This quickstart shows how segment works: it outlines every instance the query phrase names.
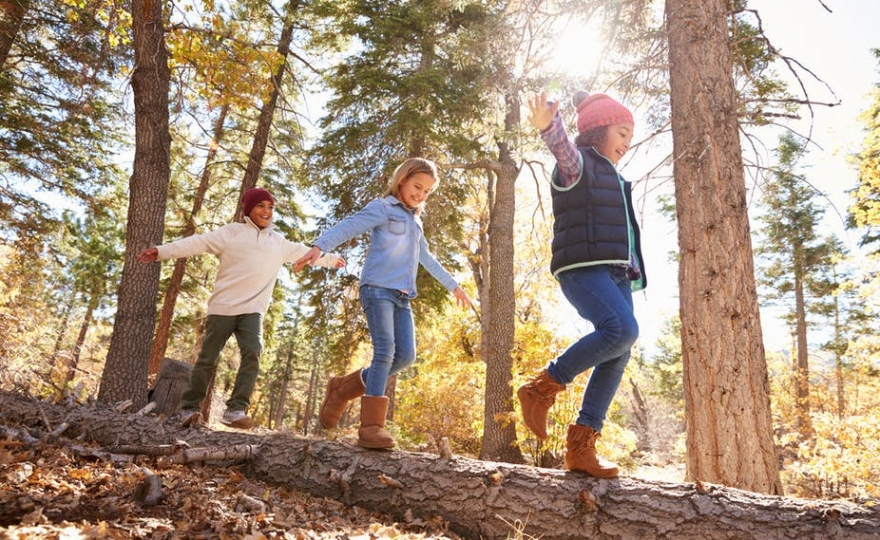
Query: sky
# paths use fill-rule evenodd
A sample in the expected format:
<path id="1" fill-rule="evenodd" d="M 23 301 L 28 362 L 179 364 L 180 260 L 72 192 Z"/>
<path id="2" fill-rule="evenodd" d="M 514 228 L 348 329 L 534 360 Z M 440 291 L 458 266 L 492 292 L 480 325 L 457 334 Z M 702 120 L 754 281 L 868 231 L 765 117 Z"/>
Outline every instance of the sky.
<path id="1" fill-rule="evenodd" d="M 870 105 L 870 92 L 880 81 L 877 62 L 870 51 L 880 46 L 880 0 L 801 0 L 751 0 L 748 7 L 759 11 L 765 32 L 775 47 L 802 64 L 831 87 L 833 94 L 816 82 L 808 82 L 811 99 L 823 102 L 841 102 L 835 107 L 815 107 L 811 138 L 816 143 L 799 163 L 801 173 L 807 175 L 813 184 L 825 193 L 836 208 L 827 210 L 823 225 L 840 237 L 852 252 L 858 252 L 858 235 L 844 230 L 843 223 L 850 202 L 847 191 L 855 187 L 858 181 L 856 168 L 846 158 L 859 150 L 864 134 L 863 126 L 857 122 L 857 116 Z M 678 312 L 677 266 L 669 263 L 669 254 L 677 250 L 676 228 L 656 212 L 656 202 L 649 199 L 646 203 L 642 225 L 643 247 L 649 279 L 648 290 L 634 294 L 636 314 L 640 325 L 640 344 L 650 356 L 666 322 Z M 761 308 L 765 346 L 768 351 L 779 351 L 791 346 L 788 332 L 778 319 L 778 310 Z M 590 330 L 587 322 L 569 323 L 578 317 L 560 298 L 560 320 L 568 321 L 565 333 L 575 335 Z M 642 173 L 635 164 L 632 171 L 623 166 L 622 173 L 629 180 L 637 179 Z M 807 118 L 794 126 L 799 133 L 805 134 L 811 129 Z M 776 139 L 768 138 L 765 142 L 773 148 Z"/>

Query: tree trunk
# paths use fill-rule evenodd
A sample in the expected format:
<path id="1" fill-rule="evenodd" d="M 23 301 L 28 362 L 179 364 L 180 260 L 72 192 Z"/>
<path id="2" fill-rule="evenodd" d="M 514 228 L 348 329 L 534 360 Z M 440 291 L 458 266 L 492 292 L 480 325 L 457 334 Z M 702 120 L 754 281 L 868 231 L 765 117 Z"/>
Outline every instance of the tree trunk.
<path id="1" fill-rule="evenodd" d="M 12 47 L 18 34 L 26 13 L 30 10 L 31 0 L 7 0 L 0 2 L 0 71 L 2 71 Z"/>
<path id="2" fill-rule="evenodd" d="M 65 380 L 68 384 L 72 381 L 76 373 L 89 328 L 93 319 L 93 315 L 98 306 L 100 297 L 104 294 L 95 292 L 91 295 L 75 344 L 73 348 L 71 360 L 69 365 Z"/>
<path id="3" fill-rule="evenodd" d="M 155 336 L 152 345 L 149 362 L 148 372 L 151 376 L 158 371 L 166 353 L 171 331 L 176 300 L 180 292 L 186 269 L 187 259 L 182 258 L 174 261 L 173 271 L 166 290 Z M 229 110 L 229 104 L 224 104 L 215 123 L 212 138 L 212 143 L 205 158 L 205 165 L 202 172 L 199 185 L 194 195 L 192 208 L 183 232 L 182 237 L 187 237 L 192 235 L 196 232 L 195 219 L 201 209 L 211 178 L 211 167 L 224 134 L 225 119 Z"/>
<path id="4" fill-rule="evenodd" d="M 314 412 L 317 406 L 317 400 L 321 398 L 321 390 L 318 386 L 319 359 L 317 354 L 312 354 L 312 359 L 310 368 L 309 381 L 305 403 L 302 413 L 302 429 L 304 434 L 308 435 L 311 430 L 311 422 L 314 416 Z"/>
<path id="5" fill-rule="evenodd" d="M 277 399 L 273 400 L 275 404 L 273 419 L 273 429 L 279 431 L 283 429 L 289 386 L 292 372 L 293 356 L 293 351 L 289 350 L 286 356 L 284 370 L 278 394 Z"/>
<path id="6" fill-rule="evenodd" d="M 837 402 L 837 412 L 838 418 L 843 419 L 845 415 L 846 403 L 845 404 L 844 383 L 843 360 L 840 347 L 841 339 L 840 310 L 840 304 L 839 299 L 840 295 L 840 291 L 836 291 L 834 295 L 834 337 L 835 371 Z"/>
<path id="7" fill-rule="evenodd" d="M 180 451 L 168 460 L 181 458 L 185 441 L 188 454 L 203 454 L 202 449 L 247 449 L 240 461 L 214 460 L 227 465 L 240 464 L 238 469 L 251 479 L 282 486 L 407 519 L 430 519 L 440 515 L 454 532 L 469 538 L 501 539 L 514 538 L 623 540 L 628 539 L 676 540 L 760 540 L 821 539 L 876 540 L 880 524 L 880 506 L 839 501 L 808 500 L 756 494 L 717 485 L 647 481 L 625 477 L 605 481 L 577 473 L 458 457 L 445 458 L 426 453 L 369 450 L 339 442 L 297 438 L 291 433 L 258 434 L 200 429 L 180 430 L 176 424 L 153 416 L 123 415 L 106 408 L 66 409 L 58 405 L 31 401 L 0 390 L 0 405 L 5 423 L 41 429 L 66 422 L 70 425 L 63 435 L 97 443 L 110 452 L 129 445 L 155 446 L 176 444 Z"/>
<path id="8" fill-rule="evenodd" d="M 745 185 L 729 41 L 727 0 L 666 0 L 666 18 L 668 28 L 675 185 L 680 254 L 679 286 L 684 387 L 687 428 L 687 473 L 689 480 L 716 483 L 775 495 L 782 490 L 772 432 L 768 380 L 755 283 Z"/>
<path id="9" fill-rule="evenodd" d="M 489 241 L 489 299 L 491 307 L 490 324 L 482 326 L 481 330 L 486 334 L 486 349 L 482 352 L 486 366 L 486 380 L 484 404 L 484 428 L 480 454 L 480 458 L 511 463 L 523 463 L 523 456 L 516 444 L 512 385 L 513 351 L 515 335 L 515 323 L 514 248 L 515 184 L 519 169 L 505 140 L 499 140 L 498 145 L 500 166 L 496 173 L 494 202 L 490 205 Z M 505 119 L 505 129 L 511 134 L 520 124 L 520 101 L 512 91 L 505 96 L 507 112 Z"/>
<path id="10" fill-rule="evenodd" d="M 289 20 L 298 2 L 292 1 L 287 5 L 288 20 L 285 24 L 276 50 L 283 60 L 271 79 L 272 89 L 269 99 L 264 103 L 261 109 L 253 142 L 241 187 L 241 196 L 250 189 L 255 187 L 262 168 L 270 130 L 273 120 L 277 102 L 279 96 L 284 72 L 293 32 L 293 22 Z M 237 204 L 234 221 L 242 221 L 242 206 Z"/>
<path id="11" fill-rule="evenodd" d="M 98 398 L 103 403 L 132 399 L 138 407 L 147 404 L 147 373 L 156 309 L 160 265 L 143 265 L 135 258 L 141 250 L 160 243 L 163 235 L 170 167 L 169 101 L 170 75 L 162 15 L 164 3 L 153 0 L 132 0 L 132 23 L 135 67 L 132 76 L 132 84 L 135 113 L 135 150 L 133 170 L 129 183 L 129 205 L 127 221 L 125 258 L 117 299 L 117 311 Z"/>
<path id="12" fill-rule="evenodd" d="M 795 245 L 795 267 L 794 272 L 796 327 L 796 363 L 795 367 L 796 381 L 797 415 L 798 414 L 797 426 L 802 438 L 805 440 L 811 437 L 812 424 L 810 416 L 809 389 L 809 368 L 807 338 L 806 303 L 804 293 L 804 258 L 801 254 L 804 246 Z"/>

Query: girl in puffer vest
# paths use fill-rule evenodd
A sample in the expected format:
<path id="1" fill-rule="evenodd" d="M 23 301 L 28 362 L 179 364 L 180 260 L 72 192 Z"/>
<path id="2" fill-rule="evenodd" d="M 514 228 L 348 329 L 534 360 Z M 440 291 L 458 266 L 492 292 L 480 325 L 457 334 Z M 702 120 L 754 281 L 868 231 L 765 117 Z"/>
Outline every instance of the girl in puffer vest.
<path id="1" fill-rule="evenodd" d="M 596 477 L 614 477 L 618 475 L 618 466 L 599 457 L 595 449 L 610 404 L 618 388 L 638 334 L 638 327 L 633 308 L 632 291 L 644 289 L 646 282 L 639 241 L 639 230 L 633 209 L 630 186 L 617 171 L 617 164 L 630 147 L 634 129 L 633 115 L 626 107 L 605 94 L 577 93 L 573 101 L 577 109 L 578 138 L 571 142 L 558 112 L 559 102 L 550 103 L 543 92 L 529 100 L 530 123 L 537 128 L 557 162 L 551 180 L 554 217 L 551 270 L 566 298 L 582 317 L 593 324 L 594 331 L 581 337 L 518 391 L 525 423 L 539 439 L 545 439 L 548 412 L 558 394 L 580 374 L 592 368 L 577 418 L 568 428 L 565 461 L 568 470 L 585 472 Z"/>

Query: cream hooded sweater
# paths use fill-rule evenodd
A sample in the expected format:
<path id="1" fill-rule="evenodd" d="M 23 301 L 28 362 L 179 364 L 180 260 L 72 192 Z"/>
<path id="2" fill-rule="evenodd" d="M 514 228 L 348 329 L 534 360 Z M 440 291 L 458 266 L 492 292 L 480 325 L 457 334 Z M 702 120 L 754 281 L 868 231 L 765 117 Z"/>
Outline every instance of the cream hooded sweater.
<path id="1" fill-rule="evenodd" d="M 251 313 L 264 314 L 267 310 L 280 268 L 286 263 L 295 261 L 309 251 L 310 247 L 303 244 L 289 241 L 276 231 L 273 225 L 260 229 L 247 216 L 244 223 L 230 223 L 210 232 L 191 236 L 157 247 L 159 260 L 182 258 L 207 253 L 219 256 L 219 266 L 213 290 L 207 305 L 208 315 L 241 315 Z M 325 254 L 314 263 L 319 266 L 334 267 L 341 257 L 333 254 Z"/>

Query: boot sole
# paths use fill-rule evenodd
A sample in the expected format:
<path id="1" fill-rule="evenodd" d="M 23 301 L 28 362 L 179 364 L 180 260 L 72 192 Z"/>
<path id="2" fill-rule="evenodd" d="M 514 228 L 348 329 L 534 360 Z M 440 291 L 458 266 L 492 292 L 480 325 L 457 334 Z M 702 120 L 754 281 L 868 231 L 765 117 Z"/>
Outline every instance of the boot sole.
<path id="1" fill-rule="evenodd" d="M 571 472 L 579 472 L 595 478 L 600 478 L 604 479 L 615 478 L 619 476 L 619 471 L 615 472 L 612 474 L 597 474 L 589 472 L 584 470 L 574 469 L 567 469 Z"/>
<path id="2" fill-rule="evenodd" d="M 240 420 L 233 422 L 228 423 L 221 420 L 221 423 L 226 426 L 238 429 L 247 430 L 251 429 L 253 427 L 254 423 L 252 419 L 246 420 Z"/>
<path id="3" fill-rule="evenodd" d="M 386 443 L 367 443 L 358 439 L 357 445 L 362 447 L 370 449 L 392 449 L 395 445 L 395 443 L 391 443 L 390 445 Z"/>

